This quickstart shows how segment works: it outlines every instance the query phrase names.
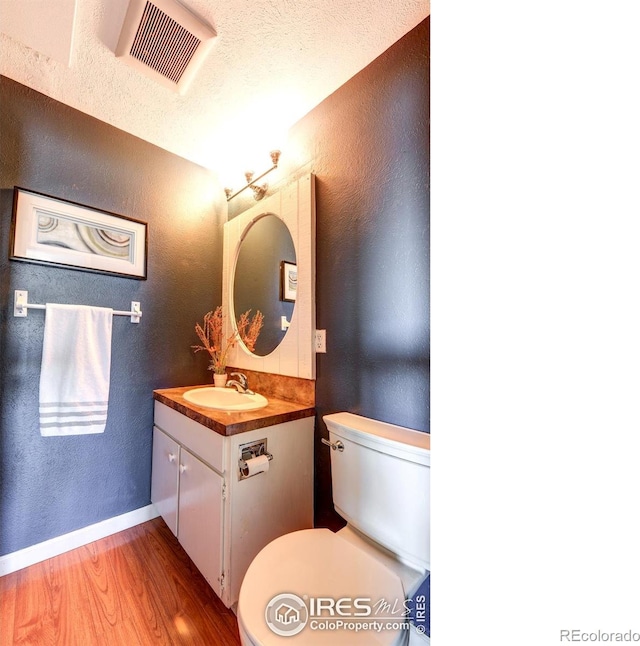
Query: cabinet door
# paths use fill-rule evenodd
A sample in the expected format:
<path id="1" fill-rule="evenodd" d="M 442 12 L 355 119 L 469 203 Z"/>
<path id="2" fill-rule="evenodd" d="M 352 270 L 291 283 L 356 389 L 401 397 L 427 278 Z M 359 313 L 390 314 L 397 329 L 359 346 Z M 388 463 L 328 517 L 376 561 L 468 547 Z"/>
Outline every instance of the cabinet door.
<path id="1" fill-rule="evenodd" d="M 177 536 L 178 526 L 178 468 L 180 448 L 176 442 L 154 426 L 153 434 L 151 500 L 173 533 Z"/>
<path id="2" fill-rule="evenodd" d="M 185 550 L 216 593 L 221 597 L 222 551 L 222 521 L 223 501 L 222 496 L 223 478 L 217 473 L 183 448 L 180 457 L 179 524 L 178 539 Z"/>

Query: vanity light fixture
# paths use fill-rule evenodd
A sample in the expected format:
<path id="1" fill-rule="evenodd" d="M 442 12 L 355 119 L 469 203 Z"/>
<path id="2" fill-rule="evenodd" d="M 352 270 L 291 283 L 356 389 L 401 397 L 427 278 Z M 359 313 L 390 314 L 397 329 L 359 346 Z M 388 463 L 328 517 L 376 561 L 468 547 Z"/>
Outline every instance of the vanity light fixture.
<path id="1" fill-rule="evenodd" d="M 252 189 L 256 200 L 262 199 L 265 195 L 268 189 L 268 183 L 265 182 L 261 185 L 257 184 L 258 181 L 277 168 L 281 153 L 278 149 L 270 152 L 270 154 L 273 166 L 254 179 L 253 176 L 253 172 L 249 171 L 245 173 L 247 184 L 243 187 L 234 193 L 233 193 L 231 188 L 226 188 L 224 189 L 228 202 L 232 199 L 248 188 Z"/>

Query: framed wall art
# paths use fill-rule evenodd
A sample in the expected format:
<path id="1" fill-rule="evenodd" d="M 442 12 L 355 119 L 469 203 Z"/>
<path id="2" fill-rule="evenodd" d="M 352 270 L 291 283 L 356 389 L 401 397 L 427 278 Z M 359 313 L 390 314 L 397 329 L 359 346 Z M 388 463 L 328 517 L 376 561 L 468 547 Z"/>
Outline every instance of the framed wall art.
<path id="1" fill-rule="evenodd" d="M 10 258 L 16 260 L 48 264 L 56 266 L 117 275 L 138 279 L 146 279 L 147 263 L 147 224 L 128 217 L 100 210 L 21 188 L 15 187 L 14 194 L 11 249 Z"/>
<path id="2" fill-rule="evenodd" d="M 296 300 L 297 288 L 297 265 L 286 261 L 281 261 L 280 268 L 281 268 L 280 277 L 280 301 L 294 302 Z"/>

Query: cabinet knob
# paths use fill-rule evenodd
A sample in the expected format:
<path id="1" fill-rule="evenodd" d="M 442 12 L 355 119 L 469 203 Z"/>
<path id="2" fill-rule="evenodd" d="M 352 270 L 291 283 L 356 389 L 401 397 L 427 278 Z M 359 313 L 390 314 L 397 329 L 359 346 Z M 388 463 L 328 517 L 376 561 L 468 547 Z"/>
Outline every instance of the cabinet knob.
<path id="1" fill-rule="evenodd" d="M 168 460 L 171 464 L 172 463 L 174 462 L 176 458 L 175 454 L 171 453 L 169 453 L 168 456 Z"/>
<path id="2" fill-rule="evenodd" d="M 180 473 L 184 473 L 187 469 L 187 468 L 184 464 L 180 464 L 180 465 L 179 469 Z"/>

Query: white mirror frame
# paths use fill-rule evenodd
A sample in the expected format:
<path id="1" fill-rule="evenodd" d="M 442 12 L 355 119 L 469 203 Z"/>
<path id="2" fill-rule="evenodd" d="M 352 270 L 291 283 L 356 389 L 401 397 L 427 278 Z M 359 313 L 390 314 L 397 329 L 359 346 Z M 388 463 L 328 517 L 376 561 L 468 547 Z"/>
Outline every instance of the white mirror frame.
<path id="1" fill-rule="evenodd" d="M 223 311 L 228 314 L 225 323 L 225 337 L 232 334 L 231 319 L 235 314 L 232 299 L 235 267 L 240 245 L 254 221 L 267 214 L 273 214 L 281 218 L 290 231 L 296 254 L 298 277 L 296 301 L 289 329 L 276 349 L 264 357 L 251 355 L 241 343 L 231 350 L 227 365 L 243 369 L 315 380 L 316 367 L 314 343 L 315 324 L 315 176 L 309 173 L 253 206 L 224 225 L 223 270 L 223 287 L 222 291 Z"/>

